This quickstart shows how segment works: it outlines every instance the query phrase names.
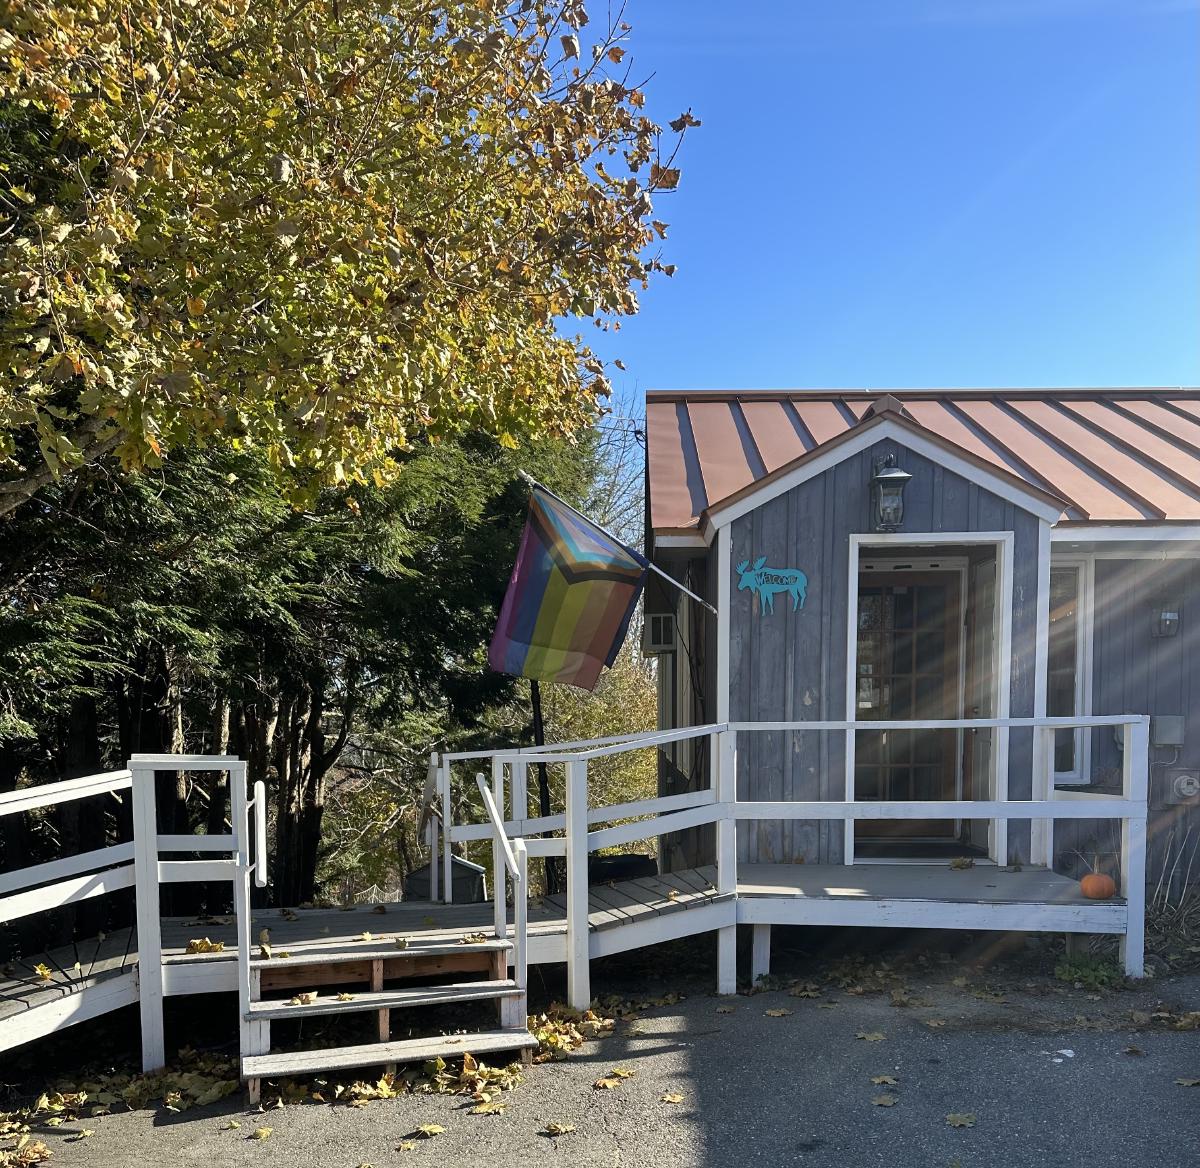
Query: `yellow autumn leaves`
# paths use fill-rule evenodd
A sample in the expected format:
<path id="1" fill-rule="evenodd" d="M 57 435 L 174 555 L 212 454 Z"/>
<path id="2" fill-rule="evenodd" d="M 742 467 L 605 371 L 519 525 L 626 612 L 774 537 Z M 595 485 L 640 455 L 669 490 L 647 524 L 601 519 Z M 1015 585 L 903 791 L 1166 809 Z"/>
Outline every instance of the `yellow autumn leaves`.
<path id="1" fill-rule="evenodd" d="M 17 155 L 36 139 L 37 157 L 13 157 L 12 173 L 39 173 L 40 183 L 14 186 L 0 225 L 0 283 L 13 292 L 0 323 L 0 472 L 21 489 L 0 495 L 0 516 L 38 488 L 40 470 L 60 474 L 112 453 L 127 467 L 155 465 L 172 450 L 219 435 L 260 450 L 294 503 L 309 504 L 323 485 L 386 483 L 400 471 L 398 453 L 415 441 L 483 431 L 510 445 L 527 436 L 575 432 L 594 420 L 610 389 L 604 366 L 560 319 L 607 321 L 638 311 L 637 291 L 668 268 L 649 247 L 666 226 L 653 227 L 653 195 L 679 184 L 669 141 L 644 112 L 645 94 L 628 80 L 624 26 L 599 33 L 601 57 L 577 71 L 545 30 L 560 27 L 570 43 L 575 0 L 534 0 L 519 6 L 467 5 L 449 22 L 422 0 L 310 6 L 299 23 L 285 6 L 213 5 L 134 0 L 119 6 L 29 0 L 21 5 L 21 36 L 0 32 L 0 100 L 13 116 L 9 141 Z M 77 165 L 83 156 L 100 181 L 78 182 Z M 676 121 L 680 133 L 699 123 L 689 113 Z"/>

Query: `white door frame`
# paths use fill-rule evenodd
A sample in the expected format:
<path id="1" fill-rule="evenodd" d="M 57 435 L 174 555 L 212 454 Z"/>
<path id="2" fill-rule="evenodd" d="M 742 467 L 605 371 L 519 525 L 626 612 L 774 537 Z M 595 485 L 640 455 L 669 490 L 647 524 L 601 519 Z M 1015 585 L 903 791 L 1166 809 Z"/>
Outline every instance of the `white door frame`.
<path id="1" fill-rule="evenodd" d="M 997 600 L 994 617 L 997 658 L 996 718 L 1009 718 L 1011 705 L 1011 688 L 1014 531 L 992 531 L 988 532 L 877 533 L 850 533 L 847 609 L 845 715 L 848 721 L 854 720 L 856 693 L 856 665 L 859 610 L 858 581 L 861 550 L 864 546 L 903 546 L 919 552 L 921 548 L 937 545 L 992 545 L 996 550 Z M 1001 726 L 996 732 L 991 789 L 991 798 L 1004 801 L 1008 794 L 1008 763 L 1009 729 Z M 990 820 L 989 825 L 989 857 L 997 863 L 1007 863 L 1007 820 Z M 855 729 L 846 730 L 845 753 L 845 801 L 854 802 Z M 844 846 L 844 864 L 854 865 L 854 819 L 845 823 Z"/>

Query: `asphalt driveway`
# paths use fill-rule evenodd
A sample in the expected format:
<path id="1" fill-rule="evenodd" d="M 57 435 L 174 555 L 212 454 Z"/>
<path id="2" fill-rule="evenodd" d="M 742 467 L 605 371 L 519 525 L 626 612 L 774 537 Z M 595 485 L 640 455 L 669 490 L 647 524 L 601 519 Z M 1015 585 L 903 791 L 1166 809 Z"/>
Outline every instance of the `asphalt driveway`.
<path id="1" fill-rule="evenodd" d="M 804 981 L 821 970 L 808 964 L 789 994 L 787 972 L 776 990 L 726 1000 L 698 988 L 683 1001 L 651 1007 L 563 1061 L 532 1067 L 500 1115 L 469 1116 L 464 1099 L 448 1096 L 409 1096 L 356 1108 L 307 1103 L 250 1115 L 237 1098 L 177 1115 L 137 1111 L 87 1120 L 92 1136 L 67 1144 L 73 1124 L 43 1134 L 61 1168 L 96 1168 L 187 1163 L 333 1168 L 394 1165 L 545 1164 L 654 1166 L 798 1165 L 828 1168 L 1015 1168 L 1044 1163 L 1091 1168 L 1125 1159 L 1171 1166 L 1200 1164 L 1200 1087 L 1176 1083 L 1200 1078 L 1200 1030 L 1177 1029 L 1200 1004 L 1200 976 L 1168 978 L 1135 991 L 1088 991 L 1042 975 L 999 978 L 945 964 L 877 977 L 869 963 L 829 980 Z M 667 970 L 648 980 L 636 967 L 613 976 L 617 990 L 646 996 L 674 983 Z M 610 1090 L 592 1085 L 615 1066 L 635 1072 Z M 432 1139 L 411 1139 L 416 1128 L 432 1123 L 446 1129 Z M 551 1123 L 575 1128 L 558 1137 L 542 1134 Z M 264 1142 L 246 1138 L 259 1125 L 273 1129 Z"/>

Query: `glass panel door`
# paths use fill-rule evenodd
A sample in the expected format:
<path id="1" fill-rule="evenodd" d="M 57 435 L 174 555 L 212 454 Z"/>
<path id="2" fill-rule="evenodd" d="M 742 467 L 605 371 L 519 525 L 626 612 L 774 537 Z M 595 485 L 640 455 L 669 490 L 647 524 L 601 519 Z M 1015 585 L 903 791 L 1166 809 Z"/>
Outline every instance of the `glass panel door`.
<path id="1" fill-rule="evenodd" d="M 959 717 L 960 698 L 961 632 L 959 574 L 951 571 L 864 573 L 860 576 L 856 671 L 856 717 L 860 720 L 921 720 Z M 953 729 L 857 731 L 856 735 L 855 794 L 858 801 L 954 799 L 955 795 L 960 735 Z M 858 821 L 855 834 L 865 837 L 954 837 L 954 820 Z"/>

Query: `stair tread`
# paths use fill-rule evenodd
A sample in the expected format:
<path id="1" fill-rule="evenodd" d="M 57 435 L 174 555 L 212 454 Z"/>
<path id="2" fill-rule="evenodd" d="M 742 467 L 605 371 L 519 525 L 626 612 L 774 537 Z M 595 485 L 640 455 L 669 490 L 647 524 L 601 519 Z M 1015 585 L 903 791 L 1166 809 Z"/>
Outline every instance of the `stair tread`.
<path id="1" fill-rule="evenodd" d="M 421 1038 L 325 1049 L 250 1055 L 242 1057 L 242 1079 L 264 1078 L 285 1074 L 336 1070 L 390 1063 L 405 1063 L 441 1057 L 457 1057 L 469 1052 L 476 1055 L 498 1051 L 537 1047 L 537 1039 L 525 1029 L 498 1029 L 458 1035 Z"/>
<path id="2" fill-rule="evenodd" d="M 367 942 L 331 943 L 324 945 L 296 945 L 276 953 L 269 958 L 252 955 L 250 961 L 251 968 L 297 967 L 301 966 L 365 960 L 396 959 L 505 951 L 512 950 L 512 942 L 506 939 L 490 938 L 481 942 L 462 943 L 455 939 L 428 943 L 414 942 L 405 947 L 398 947 L 393 939 Z"/>
<path id="3" fill-rule="evenodd" d="M 416 987 L 406 987 L 388 990 L 355 992 L 351 1001 L 339 1001 L 335 994 L 318 995 L 314 1002 L 304 1005 L 292 1005 L 286 1000 L 263 1000 L 251 1002 L 249 1016 L 257 1018 L 279 1018 L 302 1017 L 309 1014 L 326 1014 L 347 1013 L 386 1008 L 400 1008 L 477 1000 L 489 1000 L 520 995 L 522 991 L 513 979 L 501 979 Z"/>

